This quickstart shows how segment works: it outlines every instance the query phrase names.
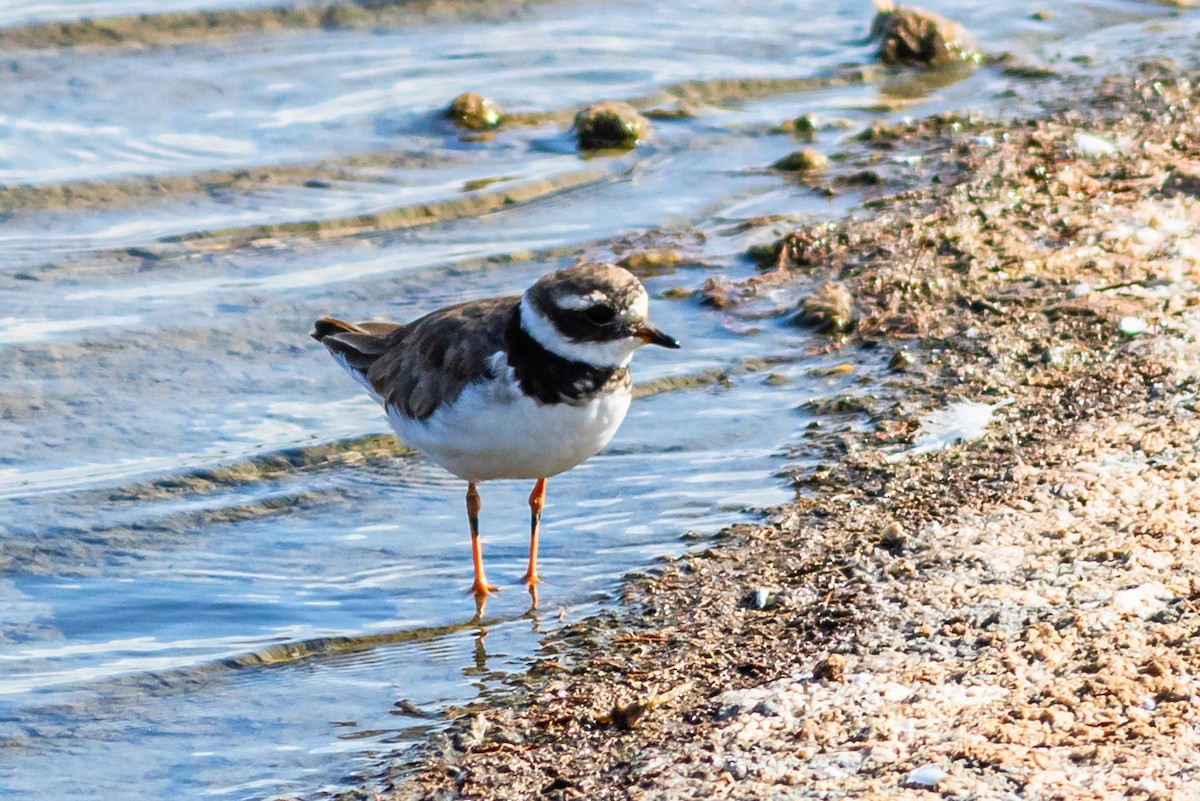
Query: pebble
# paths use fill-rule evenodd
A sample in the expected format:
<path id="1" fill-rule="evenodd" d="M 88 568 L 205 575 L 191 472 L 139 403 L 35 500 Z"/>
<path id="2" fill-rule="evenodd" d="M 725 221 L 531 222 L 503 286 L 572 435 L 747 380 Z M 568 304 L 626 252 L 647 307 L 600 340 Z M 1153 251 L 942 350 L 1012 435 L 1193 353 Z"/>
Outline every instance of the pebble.
<path id="1" fill-rule="evenodd" d="M 1174 593 L 1162 584 L 1155 582 L 1150 582 L 1138 586 L 1118 591 L 1113 594 L 1110 601 L 1110 606 L 1118 615 L 1133 615 L 1144 618 L 1149 617 L 1165 607 L 1166 601 L 1175 597 Z"/>
<path id="2" fill-rule="evenodd" d="M 1151 777 L 1143 777 L 1137 781 L 1136 785 L 1139 790 L 1148 793 L 1155 793 L 1161 789 L 1161 784 Z"/>
<path id="3" fill-rule="evenodd" d="M 905 784 L 927 787 L 935 787 L 948 776 L 946 771 L 934 764 L 929 764 L 910 770 L 905 779 Z"/>
<path id="4" fill-rule="evenodd" d="M 1124 316 L 1119 322 L 1119 328 L 1122 333 L 1128 336 L 1136 336 L 1145 333 L 1149 327 L 1145 320 L 1141 318 L 1132 316 Z"/>
<path id="5" fill-rule="evenodd" d="M 879 543 L 882 547 L 891 549 L 903 547 L 907 539 L 907 533 L 903 525 L 896 521 L 891 521 L 881 530 L 879 538 Z"/>
<path id="6" fill-rule="evenodd" d="M 1114 154 L 1119 150 L 1115 144 L 1103 138 L 1083 132 L 1074 134 L 1073 141 L 1076 148 L 1081 154 L 1091 157 L 1110 155 Z"/>

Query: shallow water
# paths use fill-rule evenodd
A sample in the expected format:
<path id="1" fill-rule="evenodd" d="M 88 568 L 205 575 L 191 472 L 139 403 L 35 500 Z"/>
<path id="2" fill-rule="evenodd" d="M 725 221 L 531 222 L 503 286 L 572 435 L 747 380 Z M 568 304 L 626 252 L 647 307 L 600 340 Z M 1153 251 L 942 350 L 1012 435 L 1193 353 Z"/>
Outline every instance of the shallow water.
<path id="1" fill-rule="evenodd" d="M 876 120 L 948 109 L 1027 114 L 1036 87 L 989 67 L 951 85 L 917 91 L 905 77 L 768 86 L 765 79 L 830 77 L 869 62 L 867 2 L 535 3 L 487 20 L 448 17 L 361 29 L 230 30 L 165 46 L 9 49 L 0 92 L 0 418 L 0 798 L 128 800 L 170 794 L 238 799 L 315 796 L 353 783 L 436 725 L 438 712 L 476 698 L 534 655 L 542 632 L 610 605 L 621 576 L 787 498 L 785 446 L 802 440 L 808 399 L 867 392 L 886 377 L 883 353 L 817 355 L 820 343 L 776 314 L 753 323 L 678 297 L 715 274 L 751 274 L 737 221 L 774 213 L 800 220 L 843 214 L 858 198 L 825 199 L 762 168 L 799 145 L 770 128 L 804 112 L 862 127 Z M 525 616 L 528 598 L 515 580 L 524 570 L 528 486 L 515 481 L 484 485 L 483 536 L 490 577 L 504 586 L 482 626 L 469 624 L 469 556 L 460 482 L 391 443 L 383 415 L 306 334 L 315 315 L 408 319 L 455 300 L 515 292 L 581 253 L 608 259 L 631 242 L 680 250 L 682 263 L 647 277 L 656 323 L 685 342 L 683 351 L 641 351 L 633 365 L 643 396 L 608 450 L 548 484 L 541 615 Z M 1059 2 L 1049 22 L 1029 19 L 1043 3 L 923 3 L 957 16 L 990 52 L 1009 50 L 1064 71 L 1099 74 L 1134 58 L 1193 42 L 1196 16 L 1147 2 Z M 572 108 L 597 99 L 653 100 L 676 83 L 759 78 L 687 119 L 656 122 L 653 140 L 633 154 L 580 159 L 562 127 Z M 542 122 L 466 142 L 436 112 L 466 87 L 494 96 L 507 110 L 544 113 Z M 197 4 L 95 0 L 0 7 L 0 25 L 144 11 L 191 11 Z M 819 377 L 814 369 L 852 359 L 851 375 Z M 903 112 L 878 110 L 881 99 L 917 94 Z M 832 150 L 846 134 L 824 131 L 814 146 Z M 661 378 L 708 377 L 662 392 Z M 785 308 L 795 297 L 767 296 L 760 306 Z M 401 714 L 404 700 L 430 715 Z"/>

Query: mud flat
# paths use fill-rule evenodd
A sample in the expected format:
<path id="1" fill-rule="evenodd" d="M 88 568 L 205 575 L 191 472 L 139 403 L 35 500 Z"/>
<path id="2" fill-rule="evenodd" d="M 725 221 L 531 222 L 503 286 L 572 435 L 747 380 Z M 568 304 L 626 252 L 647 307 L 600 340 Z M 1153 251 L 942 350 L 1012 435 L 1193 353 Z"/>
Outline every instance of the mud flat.
<path id="1" fill-rule="evenodd" d="M 794 447 L 826 455 L 822 466 L 795 476 L 796 501 L 625 583 L 622 604 L 609 614 L 568 626 L 547 640 L 533 669 L 510 680 L 510 689 L 454 712 L 448 729 L 378 778 L 383 798 L 919 798 L 932 791 L 952 798 L 1195 798 L 1200 792 L 1200 686 L 1200 486 L 1196 386 L 1200 371 L 1200 147 L 1193 121 L 1195 71 L 1157 62 L 1085 89 L 1092 96 L 1039 119 L 996 124 L 942 117 L 871 133 L 871 148 L 923 147 L 924 185 L 873 201 L 869 218 L 792 232 L 764 251 L 762 275 L 736 286 L 710 287 L 732 313 L 774 285 L 792 283 L 837 296 L 848 325 L 829 333 L 829 349 L 882 348 L 891 351 L 895 378 L 842 408 L 861 433 L 817 431 Z M 970 440 L 939 451 L 930 444 L 958 433 Z M 367 788 L 343 797 L 374 797 Z"/>

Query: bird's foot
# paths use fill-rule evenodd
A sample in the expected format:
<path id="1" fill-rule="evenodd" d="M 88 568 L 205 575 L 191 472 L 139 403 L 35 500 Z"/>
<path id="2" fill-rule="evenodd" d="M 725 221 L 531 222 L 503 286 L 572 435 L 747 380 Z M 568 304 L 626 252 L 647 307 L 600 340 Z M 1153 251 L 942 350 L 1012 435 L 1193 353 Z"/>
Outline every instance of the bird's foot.
<path id="1" fill-rule="evenodd" d="M 488 597 L 492 594 L 498 593 L 500 588 L 496 586 L 486 583 L 486 579 L 477 578 L 473 584 L 471 590 L 472 595 L 474 596 L 476 608 L 476 618 L 482 618 Z"/>
<path id="2" fill-rule="evenodd" d="M 476 580 L 473 584 L 470 591 L 476 598 L 485 598 L 490 595 L 499 592 L 500 588 L 494 585 L 488 584 L 484 578 L 483 580 Z"/>

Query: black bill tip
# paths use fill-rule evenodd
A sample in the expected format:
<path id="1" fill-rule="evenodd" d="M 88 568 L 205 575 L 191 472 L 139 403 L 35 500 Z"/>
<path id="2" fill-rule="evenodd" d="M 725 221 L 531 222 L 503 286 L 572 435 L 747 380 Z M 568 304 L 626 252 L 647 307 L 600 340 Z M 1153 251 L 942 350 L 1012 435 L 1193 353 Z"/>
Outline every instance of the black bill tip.
<path id="1" fill-rule="evenodd" d="M 680 343 L 676 339 L 653 327 L 647 325 L 639 328 L 634 334 L 647 344 L 650 344 L 671 349 L 680 349 Z"/>

